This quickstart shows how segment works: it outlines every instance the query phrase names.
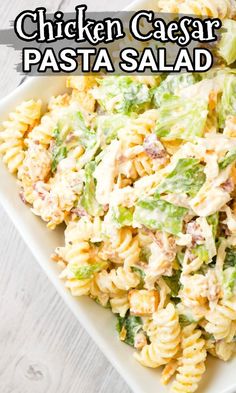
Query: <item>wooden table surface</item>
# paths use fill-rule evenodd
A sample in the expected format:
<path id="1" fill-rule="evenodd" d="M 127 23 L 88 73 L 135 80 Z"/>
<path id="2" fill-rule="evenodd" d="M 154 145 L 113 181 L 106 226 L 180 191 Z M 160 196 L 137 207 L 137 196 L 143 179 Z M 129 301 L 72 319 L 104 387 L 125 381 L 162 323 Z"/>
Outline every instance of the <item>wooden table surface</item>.
<path id="1" fill-rule="evenodd" d="M 122 393 L 132 393 L 129 388 L 83 329 L 59 296 L 37 263 L 4 211 L 0 205 L 0 393 Z M 67 11 L 73 11 L 78 2 L 74 0 L 19 0 L 0 0 L 0 28 L 6 28 L 19 12 L 28 8 L 33 9 L 38 6 L 45 6 L 50 11 L 62 10 Z M 22 77 L 15 72 L 14 67 L 17 57 L 13 50 L 9 48 L 0 47 L 0 99 L 13 90 L 16 86 L 23 81 Z M 121 9 L 131 2 L 128 0 L 112 1 L 108 0 L 83 0 L 88 6 L 90 10 L 108 10 Z"/>

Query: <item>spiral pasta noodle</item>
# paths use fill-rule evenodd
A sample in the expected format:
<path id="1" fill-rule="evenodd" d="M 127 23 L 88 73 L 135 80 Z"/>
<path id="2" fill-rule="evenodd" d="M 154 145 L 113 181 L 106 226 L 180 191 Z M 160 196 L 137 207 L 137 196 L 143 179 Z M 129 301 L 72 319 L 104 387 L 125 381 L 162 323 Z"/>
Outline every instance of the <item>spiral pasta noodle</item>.
<path id="1" fill-rule="evenodd" d="M 96 278 L 96 282 L 100 290 L 105 293 L 114 294 L 112 295 L 120 294 L 133 288 L 137 287 L 140 281 L 140 280 L 137 274 L 131 271 L 127 271 L 122 267 L 118 267 L 117 269 L 113 269 L 109 272 L 104 270 L 97 274 Z"/>
<path id="2" fill-rule="evenodd" d="M 63 118 L 64 113 L 66 113 L 70 107 L 69 108 L 70 97 L 66 94 L 51 98 L 48 107 L 48 111 L 43 115 L 39 124 L 34 127 L 29 134 L 26 140 L 26 144 L 30 143 L 30 141 L 35 141 L 33 142 L 39 143 L 45 147 L 48 148 L 53 138 L 53 133 L 57 127 L 59 118 Z"/>
<path id="3" fill-rule="evenodd" d="M 172 385 L 171 392 L 176 393 L 190 393 L 196 391 L 199 383 L 205 370 L 205 361 L 206 357 L 205 340 L 201 336 L 201 331 L 198 329 L 196 329 L 194 324 L 184 327 L 182 334 L 181 346 L 182 350 L 182 354 L 179 360 L 180 364 L 177 371 L 176 379 Z"/>
<path id="4" fill-rule="evenodd" d="M 236 320 L 236 303 L 235 298 L 228 300 L 223 300 L 218 304 L 216 305 L 215 309 L 209 312 L 206 316 L 207 323 L 205 327 L 206 331 L 214 335 L 215 339 L 218 340 L 224 339 L 228 342 L 232 341 L 233 338 L 236 332 L 236 328 L 234 323 L 231 322 Z"/>
<path id="5" fill-rule="evenodd" d="M 136 177 L 142 177 L 144 176 L 153 174 L 155 171 L 155 164 L 154 160 L 153 160 L 144 153 L 140 153 L 133 161 L 133 165 L 136 173 Z"/>
<path id="6" fill-rule="evenodd" d="M 118 256 L 124 264 L 125 268 L 129 268 L 136 263 L 139 259 L 140 248 L 139 245 L 137 236 L 133 236 L 132 230 L 128 228 L 123 228 L 118 231 L 117 236 L 113 239 L 112 246 L 115 249 Z"/>
<path id="7" fill-rule="evenodd" d="M 7 166 L 11 173 L 16 173 L 21 166 L 25 156 L 25 143 L 24 138 L 33 126 L 39 121 L 41 108 L 41 102 L 39 101 L 30 100 L 24 102 L 17 107 L 15 111 L 9 114 L 9 119 L 3 122 L 3 129 L 0 133 L 0 139 L 1 143 L 0 148 L 0 154 L 3 155 L 3 161 Z"/>
<path id="8" fill-rule="evenodd" d="M 157 116 L 157 110 L 153 109 L 146 111 L 135 119 L 132 119 L 125 128 L 121 128 L 118 133 L 119 139 L 124 143 L 127 148 L 131 148 L 138 145 L 142 145 L 145 137 L 154 131 L 154 128 L 156 124 Z"/>
<path id="9" fill-rule="evenodd" d="M 60 274 L 60 278 L 64 280 L 65 284 L 65 287 L 69 289 L 72 295 L 76 297 L 88 295 L 90 294 L 90 290 L 92 281 L 92 279 L 86 279 L 80 280 L 75 277 L 72 272 L 70 272 L 67 268 L 65 271 Z"/>
<path id="10" fill-rule="evenodd" d="M 140 354 L 135 354 L 136 359 L 143 365 L 148 367 L 155 368 L 165 364 L 177 354 L 179 348 L 180 340 L 180 327 L 177 313 L 173 305 L 169 303 L 166 308 L 159 311 L 154 316 L 154 320 L 157 326 L 157 334 L 154 339 L 154 341 L 147 345 L 143 348 Z"/>
<path id="11" fill-rule="evenodd" d="M 122 296 L 117 296 L 113 297 L 110 299 L 110 303 L 112 311 L 114 314 L 118 314 L 122 317 L 124 317 L 126 314 L 130 306 L 129 303 L 127 294 Z"/>

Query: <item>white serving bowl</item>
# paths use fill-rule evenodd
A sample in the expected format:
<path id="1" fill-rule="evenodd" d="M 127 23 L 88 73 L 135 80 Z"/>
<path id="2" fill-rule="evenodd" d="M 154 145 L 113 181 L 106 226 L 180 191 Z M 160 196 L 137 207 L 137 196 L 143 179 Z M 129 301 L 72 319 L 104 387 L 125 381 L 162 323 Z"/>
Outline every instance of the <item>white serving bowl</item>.
<path id="1" fill-rule="evenodd" d="M 50 260 L 50 255 L 57 245 L 63 245 L 63 233 L 59 230 L 51 231 L 46 228 L 45 223 L 31 213 L 30 209 L 20 201 L 15 177 L 10 174 L 0 161 L 0 201 L 24 240 L 43 269 L 54 285 L 61 296 L 79 321 L 91 336 L 105 355 L 126 381 L 135 393 L 162 393 L 170 391 L 168 387 L 163 387 L 160 382 L 160 371 L 142 367 L 132 356 L 133 349 L 119 341 L 115 328 L 116 319 L 110 311 L 103 308 L 87 297 L 74 298 L 64 286 L 64 283 L 59 280 L 57 267 Z M 32 77 L 0 102 L 0 121 L 7 119 L 8 113 L 24 100 L 41 98 L 44 103 L 53 95 L 65 92 L 65 77 L 52 77 Z M 199 393 L 236 393 L 236 388 L 236 358 L 227 364 L 211 358 L 207 363 L 207 370 L 199 389 Z M 155 9 L 155 1 L 134 1 L 126 10 L 147 9 Z"/>

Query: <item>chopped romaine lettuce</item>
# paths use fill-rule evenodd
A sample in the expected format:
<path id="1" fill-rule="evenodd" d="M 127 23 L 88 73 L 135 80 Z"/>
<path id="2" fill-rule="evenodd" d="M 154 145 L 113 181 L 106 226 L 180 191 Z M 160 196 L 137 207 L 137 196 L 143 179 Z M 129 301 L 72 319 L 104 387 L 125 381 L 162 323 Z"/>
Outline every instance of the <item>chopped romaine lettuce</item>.
<path id="1" fill-rule="evenodd" d="M 147 104 L 151 103 L 151 94 L 149 88 L 144 84 L 138 82 L 127 76 L 118 77 L 113 75 L 112 77 L 106 78 L 99 80 L 100 86 L 96 89 L 94 89 L 94 96 L 99 102 L 102 107 L 108 112 L 114 112 L 128 114 L 132 112 L 139 112 L 147 108 Z"/>
<path id="2" fill-rule="evenodd" d="M 209 256 L 208 251 L 205 245 L 204 244 L 202 245 L 197 245 L 192 249 L 191 250 L 192 254 L 199 258 L 204 264 L 205 261 L 205 263 L 209 261 Z"/>
<path id="3" fill-rule="evenodd" d="M 227 19 L 223 21 L 222 30 L 221 36 L 217 46 L 218 50 L 218 54 L 224 59 L 228 66 L 236 61 L 236 21 L 229 19 Z"/>
<path id="4" fill-rule="evenodd" d="M 172 275 L 173 276 L 162 276 L 164 280 L 171 290 L 171 296 L 174 297 L 178 297 L 178 295 L 180 288 L 180 280 L 181 270 L 175 270 Z"/>
<path id="5" fill-rule="evenodd" d="M 62 116 L 58 122 L 57 127 L 53 133 L 54 141 L 54 145 L 52 151 L 52 171 L 55 171 L 60 160 L 67 157 L 70 151 L 74 150 L 79 144 L 83 147 L 85 151 L 83 155 L 78 159 L 81 163 L 80 167 L 83 167 L 88 161 L 92 160 L 99 146 L 99 144 L 96 132 L 86 126 L 83 116 L 80 111 L 74 112 L 70 111 L 67 115 Z"/>
<path id="6" fill-rule="evenodd" d="M 189 325 L 193 323 L 194 323 L 198 322 L 190 315 L 188 315 L 180 314 L 179 317 L 179 322 L 182 328 Z"/>
<path id="7" fill-rule="evenodd" d="M 212 229 L 213 237 L 216 238 L 218 230 L 219 220 L 219 213 L 217 212 L 207 217 L 207 220 L 208 224 L 212 226 Z"/>
<path id="8" fill-rule="evenodd" d="M 151 254 L 150 248 L 148 247 L 143 247 L 140 252 L 139 259 L 140 261 L 147 262 L 149 261 L 149 258 Z"/>
<path id="9" fill-rule="evenodd" d="M 85 265 L 79 266 L 75 264 L 74 265 L 70 265 L 70 269 L 74 274 L 76 278 L 76 279 L 80 280 L 89 279 L 93 276 L 93 274 L 100 271 L 106 267 L 108 265 L 104 262 L 100 262 L 102 263 L 97 263 L 89 265 Z"/>
<path id="10" fill-rule="evenodd" d="M 54 173 L 56 170 L 58 165 L 61 160 L 67 157 L 67 147 L 62 145 L 63 146 L 56 144 L 55 145 L 52 150 L 52 158 L 51 171 Z"/>
<path id="11" fill-rule="evenodd" d="M 61 144 L 62 140 L 61 142 L 61 134 L 60 129 L 61 128 L 57 127 L 53 130 L 52 134 L 53 138 L 54 138 L 56 143 L 59 144 Z"/>
<path id="12" fill-rule="evenodd" d="M 72 113 L 70 119 L 74 137 L 76 142 L 75 145 L 81 144 L 84 149 L 84 153 L 78 160 L 78 168 L 81 168 L 93 159 L 97 152 L 100 145 L 100 141 L 99 141 L 97 133 L 92 129 L 88 127 L 85 123 L 84 118 L 81 112 L 77 111 L 77 112 Z"/>
<path id="13" fill-rule="evenodd" d="M 96 124 L 97 131 L 102 135 L 102 137 L 104 144 L 110 144 L 112 140 L 117 138 L 119 130 L 127 125 L 129 118 L 128 116 L 120 114 L 113 114 L 115 115 L 98 116 Z"/>
<path id="14" fill-rule="evenodd" d="M 52 150 L 52 158 L 51 171 L 54 173 L 56 170 L 59 163 L 62 159 L 66 158 L 68 153 L 67 148 L 64 144 L 64 140 L 61 136 L 61 131 L 59 126 L 53 130 L 53 131 L 52 135 L 54 139 L 54 144 Z"/>
<path id="15" fill-rule="evenodd" d="M 222 97 L 218 109 L 219 124 L 220 128 L 223 128 L 225 124 L 225 120 L 226 120 L 228 116 L 236 116 L 236 76 L 232 75 L 233 74 L 229 74 L 225 76 L 224 81 Z"/>
<path id="16" fill-rule="evenodd" d="M 206 177 L 204 173 L 204 167 L 200 164 L 198 159 L 193 158 L 181 158 L 177 163 L 176 167 L 174 169 L 161 183 L 157 188 L 157 192 L 161 193 L 170 192 L 182 193 L 182 192 L 186 193 L 191 196 L 195 196 L 205 182 Z"/>
<path id="17" fill-rule="evenodd" d="M 208 100 L 198 97 L 193 99 L 189 98 L 183 98 L 166 93 L 163 97 L 160 108 L 158 110 L 158 119 L 156 127 L 156 132 L 157 136 L 166 140 L 176 139 L 192 141 L 197 137 L 201 137 L 203 134 L 208 112 Z"/>
<path id="18" fill-rule="evenodd" d="M 236 153 L 235 151 L 233 152 L 228 152 L 223 159 L 220 160 L 218 164 L 219 165 L 219 169 L 221 170 L 225 169 L 228 165 L 232 164 L 235 160 L 236 162 Z"/>
<path id="19" fill-rule="evenodd" d="M 137 267 L 132 266 L 131 269 L 131 270 L 139 275 L 140 279 L 140 283 L 138 287 L 138 288 L 140 287 L 141 288 L 143 287 L 146 274 L 145 274 L 144 270 L 141 269 Z"/>
<path id="20" fill-rule="evenodd" d="M 223 271 L 223 282 L 224 296 L 227 298 L 232 296 L 235 288 L 236 282 L 236 266 L 234 267 L 230 267 Z"/>
<path id="21" fill-rule="evenodd" d="M 96 197 L 96 183 L 95 179 L 93 175 L 96 165 L 95 162 L 89 162 L 85 167 L 85 182 L 83 192 L 81 199 L 81 205 L 86 211 L 89 215 L 94 216 L 100 215 L 103 211 L 102 206 L 97 202 Z"/>
<path id="22" fill-rule="evenodd" d="M 116 328 L 118 332 L 120 335 L 121 340 L 131 346 L 134 346 L 134 342 L 136 334 L 141 330 L 142 330 L 142 324 L 143 326 L 142 320 L 140 317 L 127 314 L 125 317 L 123 317 L 117 316 L 117 323 Z"/>
<path id="23" fill-rule="evenodd" d="M 182 231 L 183 225 L 183 220 L 188 210 L 182 207 L 176 206 L 162 199 L 157 195 L 153 196 L 146 199 L 139 200 L 135 208 L 134 217 L 134 222 L 145 226 L 150 229 L 155 229 L 162 230 L 169 233 L 176 234 Z"/>
<path id="24" fill-rule="evenodd" d="M 153 89 L 153 98 L 155 106 L 158 107 L 161 105 L 162 100 L 165 93 L 169 93 L 174 95 L 178 94 L 180 90 L 197 82 L 197 80 L 196 76 L 190 73 L 179 73 L 181 74 L 172 75 L 168 75 L 167 78 L 162 81 L 159 86 Z"/>
<path id="25" fill-rule="evenodd" d="M 230 267 L 236 267 L 236 248 L 232 247 L 230 248 L 226 248 L 226 254 L 224 262 L 224 269 L 226 269 Z"/>
<path id="26" fill-rule="evenodd" d="M 180 251 L 178 251 L 176 255 L 177 259 L 177 261 L 181 266 L 183 264 L 184 256 L 184 252 Z"/>
<path id="27" fill-rule="evenodd" d="M 73 126 L 75 136 L 77 137 L 80 143 L 85 149 L 90 148 L 95 144 L 96 144 L 96 132 L 86 126 L 82 113 L 78 111 L 79 112 L 74 113 L 71 115 L 71 119 Z"/>
<path id="28" fill-rule="evenodd" d="M 117 227 L 120 228 L 124 226 L 131 226 L 133 222 L 133 209 L 131 209 L 121 206 L 117 206 L 112 208 L 113 215 L 113 219 Z"/>
<path id="29" fill-rule="evenodd" d="M 223 267 L 223 284 L 224 294 L 226 298 L 231 297 L 233 293 L 235 288 L 236 282 L 236 248 L 234 247 L 229 247 L 231 248 L 226 248 L 226 254 Z"/>

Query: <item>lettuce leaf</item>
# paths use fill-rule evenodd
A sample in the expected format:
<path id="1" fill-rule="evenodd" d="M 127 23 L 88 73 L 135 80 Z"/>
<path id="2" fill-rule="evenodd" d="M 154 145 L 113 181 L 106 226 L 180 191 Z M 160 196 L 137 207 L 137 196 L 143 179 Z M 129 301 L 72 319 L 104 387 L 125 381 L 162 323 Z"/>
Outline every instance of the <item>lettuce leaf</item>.
<path id="1" fill-rule="evenodd" d="M 76 278 L 76 279 L 80 280 L 89 279 L 94 275 L 94 273 L 98 272 L 105 268 L 107 264 L 104 262 L 100 262 L 102 263 L 97 263 L 89 265 L 85 265 L 79 266 L 75 264 L 74 265 L 70 265 L 70 269 L 74 274 Z"/>
<path id="2" fill-rule="evenodd" d="M 236 248 L 232 247 L 230 248 L 226 248 L 226 255 L 225 257 L 224 264 L 223 268 L 226 269 L 230 267 L 235 267 L 236 269 Z"/>
<path id="3" fill-rule="evenodd" d="M 228 298 L 232 296 L 235 288 L 236 282 L 236 267 L 230 267 L 223 271 L 223 283 L 224 295 L 227 299 Z"/>
<path id="4" fill-rule="evenodd" d="M 191 250 L 192 254 L 199 258 L 203 263 L 205 263 L 209 261 L 209 256 L 208 251 L 205 245 L 203 244 L 201 245 L 197 245 L 193 248 Z"/>
<path id="5" fill-rule="evenodd" d="M 233 295 L 236 283 L 236 247 L 229 247 L 227 248 L 226 249 L 226 254 L 223 267 L 223 281 L 222 279 L 223 284 L 224 296 L 227 298 Z"/>
<path id="6" fill-rule="evenodd" d="M 157 87 L 153 89 L 153 99 L 155 107 L 159 107 L 166 92 L 174 95 L 177 94 L 180 90 L 197 82 L 197 77 L 194 75 L 190 73 L 179 73 L 181 74 L 172 75 L 168 75 L 166 79 L 163 80 L 161 84 Z"/>
<path id="7" fill-rule="evenodd" d="M 97 118 L 96 125 L 97 131 L 101 133 L 104 140 L 104 144 L 110 144 L 112 140 L 116 139 L 118 135 L 118 131 L 122 128 L 128 123 L 129 119 L 129 117 L 125 115 L 119 114 L 113 114 L 115 115 L 110 115 L 98 116 Z"/>
<path id="8" fill-rule="evenodd" d="M 221 100 L 220 104 L 218 108 L 218 112 L 219 124 L 220 128 L 223 128 L 225 124 L 225 121 L 228 116 L 236 116 L 236 76 L 232 75 L 233 74 L 229 74 L 225 76 L 224 80 L 223 91 Z"/>
<path id="9" fill-rule="evenodd" d="M 119 334 L 123 333 L 125 338 L 121 339 L 126 343 L 131 346 L 134 346 L 134 342 L 136 334 L 141 330 L 142 330 L 142 327 L 143 323 L 141 318 L 137 316 L 133 316 L 128 314 L 124 317 L 117 316 L 117 323 L 116 328 Z"/>
<path id="10" fill-rule="evenodd" d="M 223 159 L 220 160 L 218 164 L 219 165 L 219 169 L 222 170 L 226 168 L 227 166 L 231 164 L 235 161 L 236 161 L 236 152 L 228 152 Z"/>
<path id="11" fill-rule="evenodd" d="M 112 217 L 117 227 L 120 228 L 124 226 L 131 226 L 133 222 L 133 210 L 122 206 L 118 206 L 112 209 Z"/>
<path id="12" fill-rule="evenodd" d="M 80 144 L 84 149 L 84 154 L 78 159 L 81 163 L 80 167 L 82 167 L 88 162 L 92 160 L 99 146 L 98 138 L 96 132 L 86 126 L 82 113 L 78 111 L 75 112 L 70 110 L 66 115 L 62 116 L 58 122 L 57 127 L 53 133 L 54 141 L 54 145 L 52 151 L 52 171 L 54 172 L 58 164 L 61 159 L 66 158 L 70 151 L 72 151 Z"/>
<path id="13" fill-rule="evenodd" d="M 143 288 L 145 282 L 145 278 L 146 274 L 145 274 L 144 270 L 141 269 L 137 267 L 133 266 L 132 265 L 131 270 L 139 275 L 140 279 L 140 283 L 137 288 L 139 289 Z"/>
<path id="14" fill-rule="evenodd" d="M 158 113 L 158 120 L 155 131 L 158 137 L 165 139 L 163 140 L 177 139 L 190 141 L 194 141 L 196 137 L 202 137 L 208 113 L 208 101 L 199 97 L 193 99 L 189 98 L 183 98 L 166 93 L 163 97 Z"/>
<path id="15" fill-rule="evenodd" d="M 103 211 L 102 206 L 97 202 L 96 197 L 96 182 L 94 177 L 93 176 L 94 171 L 96 167 L 96 166 L 95 162 L 89 162 L 85 167 L 85 182 L 83 192 L 80 203 L 81 203 L 81 206 L 85 209 L 88 214 L 92 216 L 96 216 L 100 215 Z"/>
<path id="16" fill-rule="evenodd" d="M 173 192 L 182 193 L 182 192 L 186 193 L 190 196 L 194 197 L 200 189 L 204 183 L 206 178 L 204 172 L 204 168 L 197 159 L 193 158 L 183 158 L 178 160 L 177 164 L 173 171 L 166 177 L 157 189 L 157 193 Z"/>
<path id="17" fill-rule="evenodd" d="M 178 295 L 181 285 L 180 280 L 181 270 L 175 270 L 172 276 L 162 276 L 164 280 L 171 290 L 171 296 L 174 297 L 178 297 Z"/>
<path id="18" fill-rule="evenodd" d="M 156 230 L 162 230 L 169 233 L 173 234 L 177 234 L 182 231 L 183 227 L 183 220 L 188 210 L 188 209 L 182 207 L 176 206 L 166 201 L 159 198 L 156 194 L 154 197 L 150 197 L 145 199 L 139 200 L 135 207 L 134 216 L 134 222 L 145 226 L 150 229 Z"/>
<path id="19" fill-rule="evenodd" d="M 222 31 L 220 39 L 217 46 L 218 52 L 218 53 L 225 61 L 228 66 L 236 61 L 236 21 L 229 19 L 227 19 L 222 22 Z"/>
<path id="20" fill-rule="evenodd" d="M 140 251 L 139 258 L 140 261 L 148 263 L 150 255 L 151 255 L 151 252 L 149 247 L 142 247 Z"/>
<path id="21" fill-rule="evenodd" d="M 99 80 L 100 86 L 96 89 L 94 89 L 94 97 L 98 100 L 100 104 L 107 112 L 111 112 L 129 114 L 132 112 L 139 112 L 145 109 L 148 103 L 149 105 L 152 97 L 148 87 L 144 84 L 138 82 L 134 80 L 128 76 L 116 77 L 118 76 L 113 76 Z"/>
<path id="22" fill-rule="evenodd" d="M 180 314 L 179 317 L 179 322 L 182 328 L 189 325 L 193 323 L 196 323 L 197 322 L 192 316 L 188 315 Z"/>
<path id="23" fill-rule="evenodd" d="M 67 147 L 62 145 L 58 145 L 56 144 L 53 149 L 52 152 L 52 156 L 51 171 L 54 173 L 56 170 L 58 165 L 61 160 L 66 158 L 68 153 L 67 148 Z"/>
<path id="24" fill-rule="evenodd" d="M 91 129 L 86 126 L 84 118 L 81 112 L 78 111 L 72 115 L 71 114 L 71 119 L 73 126 L 75 136 L 77 137 L 81 145 L 86 149 L 93 147 L 96 144 L 97 140 L 97 136 L 96 132 L 92 129 Z"/>
<path id="25" fill-rule="evenodd" d="M 207 220 L 208 224 L 212 226 L 212 229 L 213 237 L 216 238 L 218 230 L 219 220 L 219 213 L 217 212 L 207 217 Z"/>

